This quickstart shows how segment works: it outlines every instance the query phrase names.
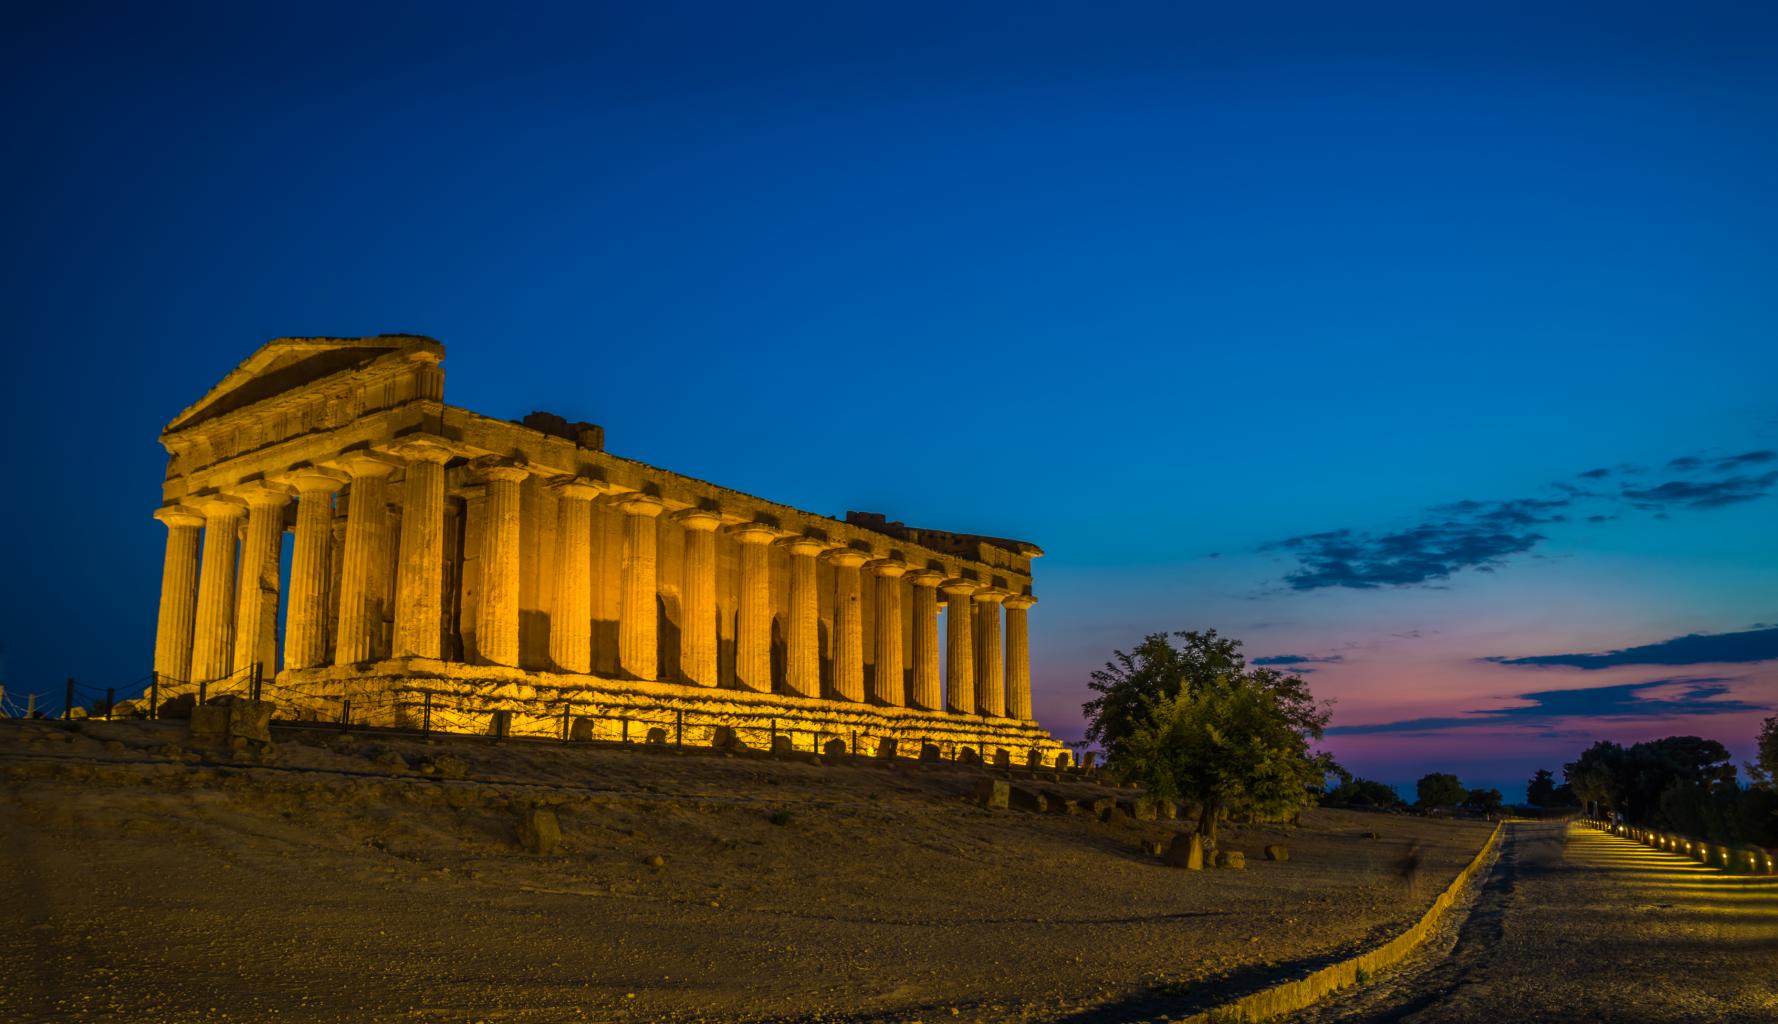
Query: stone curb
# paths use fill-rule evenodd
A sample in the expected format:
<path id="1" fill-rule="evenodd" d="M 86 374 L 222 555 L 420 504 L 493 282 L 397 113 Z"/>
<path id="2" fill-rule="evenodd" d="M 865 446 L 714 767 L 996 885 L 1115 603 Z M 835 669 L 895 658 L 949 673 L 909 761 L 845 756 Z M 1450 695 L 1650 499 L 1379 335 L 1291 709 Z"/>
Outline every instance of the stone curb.
<path id="1" fill-rule="evenodd" d="M 1501 821 L 1474 858 L 1439 895 L 1417 923 L 1385 944 L 1350 958 L 1319 969 L 1301 978 L 1285 982 L 1182 1019 L 1180 1024 L 1219 1024 L 1230 1021 L 1260 1021 L 1304 1009 L 1333 993 L 1356 984 L 1360 970 L 1371 976 L 1398 963 L 1423 942 L 1441 920 L 1456 896 L 1472 879 L 1498 844 L 1506 824 Z"/>

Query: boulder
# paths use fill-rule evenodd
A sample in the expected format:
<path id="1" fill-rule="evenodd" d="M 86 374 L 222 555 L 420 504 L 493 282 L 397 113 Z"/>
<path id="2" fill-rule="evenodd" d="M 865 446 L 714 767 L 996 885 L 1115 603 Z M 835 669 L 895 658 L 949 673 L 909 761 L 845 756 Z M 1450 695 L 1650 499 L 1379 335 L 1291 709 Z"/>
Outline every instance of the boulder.
<path id="1" fill-rule="evenodd" d="M 772 737 L 772 755 L 777 756 L 788 756 L 796 753 L 791 736 L 779 734 Z"/>
<path id="2" fill-rule="evenodd" d="M 1230 850 L 1226 851 L 1219 851 L 1216 855 L 1216 867 L 1237 870 L 1244 870 L 1246 865 L 1244 852 L 1237 850 Z"/>
<path id="3" fill-rule="evenodd" d="M 1281 862 L 1288 861 L 1289 857 L 1288 850 L 1284 845 L 1278 844 L 1264 846 L 1264 852 L 1266 859 L 1270 861 Z"/>
<path id="4" fill-rule="evenodd" d="M 1179 816 L 1179 806 L 1176 801 L 1169 799 L 1156 800 L 1156 804 L 1161 820 L 1176 820 Z"/>
<path id="5" fill-rule="evenodd" d="M 396 750 L 384 748 L 373 759 L 374 763 L 382 767 L 395 771 L 406 771 L 409 766 L 405 758 Z"/>
<path id="6" fill-rule="evenodd" d="M 879 759 L 894 759 L 898 753 L 898 741 L 893 738 L 884 738 L 879 741 L 876 754 Z"/>
<path id="7" fill-rule="evenodd" d="M 1158 803 L 1153 797 L 1144 795 L 1127 801 L 1119 801 L 1119 806 L 1134 819 L 1138 821 L 1151 822 L 1155 821 L 1159 818 Z"/>
<path id="8" fill-rule="evenodd" d="M 1085 769 L 1091 769 L 1096 766 L 1097 752 L 1089 751 L 1084 754 L 1081 766 Z"/>
<path id="9" fill-rule="evenodd" d="M 942 753 L 940 749 L 936 744 L 928 743 L 924 743 L 921 747 L 918 759 L 922 762 L 937 762 L 942 760 Z"/>
<path id="10" fill-rule="evenodd" d="M 1048 808 L 1048 799 L 1043 792 L 1021 786 L 1010 787 L 1009 806 L 1013 809 L 1037 813 L 1044 813 Z"/>
<path id="11" fill-rule="evenodd" d="M 983 779 L 977 782 L 975 793 L 975 800 L 981 806 L 988 809 L 1007 809 L 1009 805 L 1011 787 L 1004 780 L 990 779 Z"/>
<path id="12" fill-rule="evenodd" d="M 228 703 L 228 734 L 231 739 L 241 739 L 255 743 L 266 744 L 271 742 L 269 727 L 274 709 L 272 702 L 238 699 Z"/>
<path id="13" fill-rule="evenodd" d="M 1035 772 L 1043 767 L 1043 761 L 1041 752 L 1034 749 L 1028 752 L 1026 762 L 1026 767 Z"/>
<path id="14" fill-rule="evenodd" d="M 1100 815 L 1100 820 L 1108 825 L 1119 826 L 1127 826 L 1132 824 L 1134 820 L 1124 808 L 1115 804 L 1108 808 Z"/>
<path id="15" fill-rule="evenodd" d="M 1164 862 L 1169 866 L 1191 870 L 1201 870 L 1204 866 L 1204 850 L 1201 838 L 1196 832 L 1190 833 L 1179 833 L 1173 836 L 1163 855 Z"/>
<path id="16" fill-rule="evenodd" d="M 1149 856 L 1156 857 L 1162 856 L 1166 845 L 1161 840 L 1148 838 L 1140 839 L 1140 845 L 1145 854 Z"/>
<path id="17" fill-rule="evenodd" d="M 433 759 L 431 765 L 438 776 L 443 779 L 458 780 L 465 778 L 467 771 L 467 763 L 456 757 L 448 754 L 442 754 Z"/>
<path id="18" fill-rule="evenodd" d="M 111 709 L 111 717 L 125 719 L 141 717 L 145 714 L 143 707 L 135 701 L 126 700 L 115 703 Z"/>
<path id="19" fill-rule="evenodd" d="M 209 703 L 191 706 L 188 727 L 188 736 L 193 743 L 220 743 L 227 740 L 229 725 L 229 710 L 226 704 Z"/>
<path id="20" fill-rule="evenodd" d="M 595 722 L 592 718 L 585 716 L 575 716 L 570 722 L 570 740 L 578 742 L 590 741 L 594 739 Z"/>
<path id="21" fill-rule="evenodd" d="M 645 737 L 645 744 L 656 745 L 665 745 L 667 742 L 667 732 L 665 728 L 661 727 L 652 727 L 647 730 Z"/>
<path id="22" fill-rule="evenodd" d="M 993 758 L 993 763 L 995 767 L 1004 768 L 1011 768 L 1011 759 L 1010 752 L 1004 748 L 997 748 L 994 753 Z"/>
<path id="23" fill-rule="evenodd" d="M 823 745 L 823 755 L 829 757 L 844 757 L 848 752 L 846 740 L 839 738 L 833 738 Z"/>
<path id="24" fill-rule="evenodd" d="M 561 846 L 561 835 L 558 818 L 553 810 L 542 807 L 532 807 L 520 812 L 518 831 L 520 844 L 528 852 L 541 855 L 551 855 L 557 853 Z"/>
<path id="25" fill-rule="evenodd" d="M 730 750 L 744 747 L 736 731 L 733 727 L 722 725 L 714 726 L 711 744 L 713 748 Z"/>
<path id="26" fill-rule="evenodd" d="M 957 759 L 959 763 L 972 765 L 981 763 L 981 758 L 978 752 L 974 748 L 968 747 L 961 747 Z"/>

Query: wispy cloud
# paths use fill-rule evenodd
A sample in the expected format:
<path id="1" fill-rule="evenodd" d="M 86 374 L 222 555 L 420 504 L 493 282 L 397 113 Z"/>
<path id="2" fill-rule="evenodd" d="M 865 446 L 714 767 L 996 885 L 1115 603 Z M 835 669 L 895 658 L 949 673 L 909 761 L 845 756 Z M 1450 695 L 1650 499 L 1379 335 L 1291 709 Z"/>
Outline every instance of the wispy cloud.
<path id="1" fill-rule="evenodd" d="M 1503 665 L 1548 667 L 1561 666 L 1592 670 L 1628 665 L 1682 665 L 1753 662 L 1778 659 L 1778 628 L 1759 628 L 1739 632 L 1716 634 L 1690 634 L 1654 643 L 1605 652 L 1570 653 L 1517 657 L 1489 657 L 1481 660 Z"/>
<path id="2" fill-rule="evenodd" d="M 1493 500 L 1468 500 L 1426 508 L 1410 525 L 1396 529 L 1345 528 L 1300 535 L 1262 545 L 1260 550 L 1285 551 L 1296 557 L 1296 566 L 1284 574 L 1284 582 L 1291 590 L 1306 591 L 1327 588 L 1371 589 L 1441 584 L 1464 570 L 1491 572 L 1515 556 L 1531 552 L 1548 539 L 1541 527 L 1567 522 L 1571 515 L 1597 526 L 1619 518 L 1625 508 L 1654 513 L 1655 519 L 1665 519 L 1678 510 L 1707 510 L 1760 499 L 1778 489 L 1778 468 L 1757 474 L 1747 470 L 1778 461 L 1778 451 L 1759 449 L 1726 456 L 1695 454 L 1670 459 L 1663 467 L 1664 480 L 1644 485 L 1647 468 L 1631 464 L 1589 469 L 1549 485 L 1556 496 Z"/>
<path id="3" fill-rule="evenodd" d="M 1397 733 L 1426 733 L 1511 726 L 1547 730 L 1566 720 L 1585 719 L 1614 722 L 1765 711 L 1770 707 L 1731 696 L 1728 680 L 1720 677 L 1683 677 L 1592 688 L 1544 690 L 1518 695 L 1515 699 L 1527 702 L 1521 706 L 1470 711 L 1459 715 L 1421 718 L 1328 728 L 1328 735 L 1363 735 Z"/>
<path id="4" fill-rule="evenodd" d="M 1319 668 L 1311 667 L 1343 663 L 1344 659 L 1343 655 L 1312 656 L 1285 654 L 1253 658 L 1254 665 L 1284 668 L 1295 674 L 1303 675 L 1315 673 Z"/>

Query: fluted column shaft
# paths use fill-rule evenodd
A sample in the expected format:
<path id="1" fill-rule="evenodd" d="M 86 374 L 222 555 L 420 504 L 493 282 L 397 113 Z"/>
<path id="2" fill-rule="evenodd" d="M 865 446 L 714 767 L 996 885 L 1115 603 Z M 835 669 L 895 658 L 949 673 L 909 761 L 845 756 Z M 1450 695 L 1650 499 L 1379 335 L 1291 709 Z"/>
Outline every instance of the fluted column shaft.
<path id="1" fill-rule="evenodd" d="M 343 479 L 341 474 L 317 470 L 290 476 L 286 481 L 296 489 L 298 496 L 284 651 L 284 666 L 288 669 L 312 668 L 327 664 L 327 592 L 334 513 L 333 498 Z"/>
<path id="2" fill-rule="evenodd" d="M 944 577 L 939 573 L 926 570 L 910 574 L 909 580 L 912 585 L 912 702 L 914 706 L 928 710 L 943 710 L 937 620 L 937 587 Z"/>
<path id="3" fill-rule="evenodd" d="M 768 544 L 775 539 L 776 531 L 759 524 L 746 524 L 731 530 L 740 547 L 740 555 L 736 633 L 736 678 L 740 688 L 763 693 L 772 691 L 771 666 L 771 600 Z"/>
<path id="4" fill-rule="evenodd" d="M 623 672 L 631 678 L 650 680 L 658 679 L 658 612 L 657 517 L 665 508 L 658 498 L 636 494 L 621 502 L 619 507 L 625 513 L 624 530 L 623 580 L 619 632 L 619 660 Z"/>
<path id="5" fill-rule="evenodd" d="M 349 665 L 371 660 L 374 651 L 373 614 L 379 611 L 372 588 L 377 578 L 377 562 L 383 551 L 383 539 L 388 526 L 387 481 L 393 467 L 385 460 L 362 454 L 341 461 L 341 466 L 351 475 L 347 523 L 341 574 L 334 661 L 336 665 Z"/>
<path id="6" fill-rule="evenodd" d="M 827 547 L 822 543 L 803 536 L 782 541 L 790 553 L 789 612 L 787 625 L 786 686 L 791 692 L 801 696 L 819 698 L 820 693 L 819 606 L 816 557 Z"/>
<path id="7" fill-rule="evenodd" d="M 835 568 L 835 631 L 833 685 L 835 699 L 858 702 L 864 701 L 863 662 L 863 635 L 859 569 L 868 556 L 860 551 L 843 550 L 829 551 L 826 557 Z"/>
<path id="8" fill-rule="evenodd" d="M 1003 591 L 988 590 L 977 594 L 975 598 L 977 621 L 975 625 L 975 637 L 978 654 L 977 673 L 977 709 L 983 716 L 1006 717 L 1006 697 L 1002 647 L 1000 603 L 1006 596 Z"/>
<path id="9" fill-rule="evenodd" d="M 246 678 L 257 662 L 265 675 L 276 672 L 275 660 L 268 663 L 268 652 L 262 649 L 262 643 L 275 628 L 276 603 L 280 590 L 280 550 L 283 531 L 284 511 L 289 499 L 287 490 L 262 486 L 251 489 L 242 495 L 248 504 L 247 529 L 240 551 L 235 618 L 235 641 L 231 669 Z M 270 653 L 275 657 L 275 642 Z"/>
<path id="10" fill-rule="evenodd" d="M 578 479 L 557 485 L 557 526 L 555 540 L 553 591 L 549 624 L 549 648 L 551 661 L 559 671 L 584 674 L 591 671 L 591 556 L 592 502 L 602 490 L 590 481 Z"/>
<path id="11" fill-rule="evenodd" d="M 701 509 L 688 509 L 675 514 L 674 518 L 682 524 L 684 531 L 684 621 L 681 627 L 681 671 L 691 684 L 714 687 L 719 684 L 717 627 L 715 531 L 720 524 L 720 518 L 716 513 Z"/>
<path id="12" fill-rule="evenodd" d="M 902 706 L 906 704 L 903 659 L 903 629 L 901 605 L 902 576 L 907 572 L 907 564 L 894 560 L 878 560 L 869 564 L 875 578 L 874 629 L 875 649 L 874 656 L 873 698 L 876 702 L 891 706 Z"/>
<path id="13" fill-rule="evenodd" d="M 1035 602 L 1035 598 L 1028 596 L 1015 596 L 1006 598 L 1006 675 L 1008 714 L 1013 718 L 1025 721 L 1033 720 L 1030 665 L 1028 641 L 1028 610 Z"/>
<path id="14" fill-rule="evenodd" d="M 978 586 L 969 580 L 955 579 L 947 581 L 941 586 L 947 598 L 946 607 L 947 656 L 946 665 L 947 711 L 959 714 L 973 714 L 975 710 L 973 623 L 974 613 L 970 597 Z"/>
<path id="15" fill-rule="evenodd" d="M 523 467 L 493 466 L 484 470 L 485 486 L 482 547 L 480 555 L 481 589 L 477 611 L 477 654 L 486 663 L 514 667 L 519 664 L 520 648 L 519 608 L 521 521 L 520 485 L 529 473 Z"/>
<path id="16" fill-rule="evenodd" d="M 190 677 L 199 577 L 199 551 L 204 517 L 191 510 L 170 507 L 157 510 L 153 515 L 168 528 L 155 645 L 155 671 L 164 682 L 185 681 Z"/>
<path id="17" fill-rule="evenodd" d="M 445 465 L 453 452 L 439 444 L 416 441 L 397 450 L 406 461 L 406 479 L 398 557 L 400 572 L 395 582 L 395 620 L 393 656 L 438 659 L 443 653 Z"/>
<path id="18" fill-rule="evenodd" d="M 245 507 L 237 500 L 212 498 L 201 506 L 205 521 L 190 673 L 190 682 L 212 682 L 226 677 L 232 669 L 236 556 L 239 528 Z"/>

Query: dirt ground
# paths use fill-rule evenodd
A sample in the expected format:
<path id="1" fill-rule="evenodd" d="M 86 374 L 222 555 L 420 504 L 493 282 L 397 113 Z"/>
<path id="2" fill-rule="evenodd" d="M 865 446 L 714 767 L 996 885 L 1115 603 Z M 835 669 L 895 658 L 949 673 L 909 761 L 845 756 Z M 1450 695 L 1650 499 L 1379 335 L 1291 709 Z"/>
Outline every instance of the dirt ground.
<path id="1" fill-rule="evenodd" d="M 1119 1021 L 1182 1014 L 1381 939 L 1411 923 L 1484 841 L 1489 825 L 1356 812 L 1308 811 L 1301 825 L 1225 829 L 1223 847 L 1249 853 L 1246 871 L 1169 869 L 1140 845 L 1189 826 L 1185 821 L 1105 823 L 1083 816 L 979 809 L 968 796 L 990 769 L 835 759 L 822 763 L 667 749 L 281 730 L 269 765 L 189 750 L 178 723 L 85 722 L 74 732 L 54 723 L 2 721 L 0 734 L 0 926 L 0 1020 L 257 1021 L 860 1020 Z M 525 853 L 515 833 L 522 810 L 544 803 L 559 813 L 565 845 L 555 856 Z M 1013 771 L 1014 784 L 1081 796 L 1134 795 L 1078 780 L 1049 781 Z M 1426 851 L 1419 885 L 1405 885 L 1397 867 L 1411 842 Z M 460 781 L 422 770 L 447 754 L 467 767 Z M 1287 843 L 1289 862 L 1264 861 L 1262 846 Z"/>

